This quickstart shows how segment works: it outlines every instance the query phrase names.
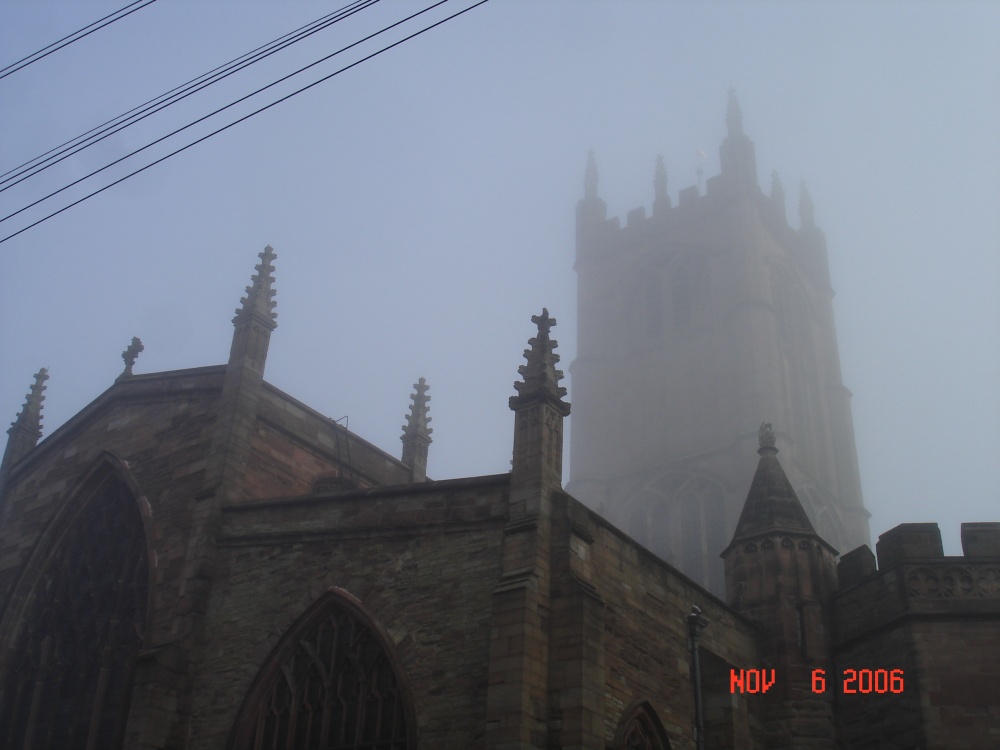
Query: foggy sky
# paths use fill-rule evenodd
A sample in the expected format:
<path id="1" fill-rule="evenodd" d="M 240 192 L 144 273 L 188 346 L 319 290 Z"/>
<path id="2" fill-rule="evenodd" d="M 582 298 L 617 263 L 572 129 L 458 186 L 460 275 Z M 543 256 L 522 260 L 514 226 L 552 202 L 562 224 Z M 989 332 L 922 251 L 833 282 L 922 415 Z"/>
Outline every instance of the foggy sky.
<path id="1" fill-rule="evenodd" d="M 12 421 L 39 366 L 51 369 L 43 420 L 46 436 L 112 384 L 132 335 L 145 343 L 136 374 L 226 362 L 233 314 L 265 243 L 275 247 L 278 327 L 272 337 L 265 379 L 333 419 L 349 415 L 351 431 L 396 455 L 413 382 L 428 378 L 434 431 L 427 472 L 436 479 L 508 471 L 514 423 L 507 404 L 532 324 L 544 304 L 559 321 L 553 331 L 567 371 L 575 350 L 574 214 L 588 149 L 594 150 L 609 217 L 651 203 L 655 156 L 664 154 L 672 199 L 695 180 L 702 150 L 706 178 L 717 173 L 728 87 L 737 89 L 765 191 L 776 169 L 785 185 L 794 226 L 798 182 L 806 180 L 828 243 L 844 382 L 850 388 L 864 495 L 874 539 L 900 522 L 940 522 L 947 554 L 960 554 L 958 522 L 1000 520 L 1000 71 L 1000 5 L 993 3 L 590 3 L 493 1 L 280 105 L 0 245 L 0 421 Z M 168 2 L 164 0 L 0 81 L 0 172 L 339 6 L 325 3 Z M 387 1 L 75 157 L 23 186 L 0 194 L 3 215 L 178 126 L 423 6 Z M 5 65 L 124 5 L 117 3 L 0 3 L 0 65 Z M 257 107 L 377 49 L 373 44 L 323 65 L 261 99 Z M 250 106 L 180 137 L 174 148 L 256 107 Z M 435 20 L 472 3 L 464 0 L 427 15 Z M 1 237 L 26 224 L 21 218 L 0 223 Z"/>

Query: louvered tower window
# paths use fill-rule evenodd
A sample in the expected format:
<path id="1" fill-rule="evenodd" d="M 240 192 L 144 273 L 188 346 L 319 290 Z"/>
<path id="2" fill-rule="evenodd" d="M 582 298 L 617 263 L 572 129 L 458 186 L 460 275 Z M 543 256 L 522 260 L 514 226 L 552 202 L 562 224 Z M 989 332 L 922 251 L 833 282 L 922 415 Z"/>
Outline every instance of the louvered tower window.
<path id="1" fill-rule="evenodd" d="M 410 737 L 403 693 L 396 672 L 379 636 L 363 620 L 364 616 L 338 597 L 329 596 L 298 624 L 284 640 L 262 672 L 237 727 L 237 735 L 233 747 L 237 750 L 282 750 L 320 748 L 327 750 L 411 750 L 415 746 Z"/>
<path id="2" fill-rule="evenodd" d="M 122 747 L 131 696 L 135 659 L 143 640 L 147 609 L 149 572 L 144 527 L 134 498 L 122 483 L 110 478 L 84 501 L 75 517 L 61 519 L 61 535 L 51 538 L 51 551 L 25 600 L 24 609 L 5 656 L 0 691 L 0 747 L 39 750 L 112 750 Z"/>

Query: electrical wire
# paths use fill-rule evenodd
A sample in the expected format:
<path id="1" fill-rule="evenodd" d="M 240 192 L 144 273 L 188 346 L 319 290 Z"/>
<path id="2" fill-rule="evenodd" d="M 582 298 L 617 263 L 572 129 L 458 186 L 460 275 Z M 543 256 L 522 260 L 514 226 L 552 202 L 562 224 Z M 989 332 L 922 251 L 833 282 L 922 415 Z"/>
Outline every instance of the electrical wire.
<path id="1" fill-rule="evenodd" d="M 244 54 L 156 97 L 98 126 L 55 147 L 0 175 L 0 193 L 28 179 L 95 144 L 213 84 L 334 24 L 381 1 L 377 0 L 357 0 L 342 8 Z"/>
<path id="2" fill-rule="evenodd" d="M 246 120 L 328 80 L 412 39 L 457 17 L 462 15 L 479 6 L 485 4 L 489 0 L 479 0 L 478 2 L 403 38 L 305 86 L 218 129 L 106 185 L 41 218 L 17 231 L 0 239 L 1 244 L 85 201 L 166 160 Z M 388 29 L 398 25 L 449 0 L 441 0 L 441 2 L 390 26 L 349 46 L 354 46 Z"/>
<path id="3" fill-rule="evenodd" d="M 155 0 L 134 0 L 136 1 L 62 38 L 23 58 L 0 69 L 0 79 L 4 78 L 53 53 L 75 42 L 104 27 L 152 4 Z M 140 5 L 125 13 L 121 12 L 135 5 Z M 96 24 L 101 24 L 95 28 L 85 31 Z"/>
<path id="4" fill-rule="evenodd" d="M 445 3 L 450 0 L 439 0 L 432 5 L 388 26 L 282 77 L 199 118 L 103 166 L 1 218 L 0 224 L 86 180 L 138 154 L 147 149 L 244 101 L 348 50 Z"/>

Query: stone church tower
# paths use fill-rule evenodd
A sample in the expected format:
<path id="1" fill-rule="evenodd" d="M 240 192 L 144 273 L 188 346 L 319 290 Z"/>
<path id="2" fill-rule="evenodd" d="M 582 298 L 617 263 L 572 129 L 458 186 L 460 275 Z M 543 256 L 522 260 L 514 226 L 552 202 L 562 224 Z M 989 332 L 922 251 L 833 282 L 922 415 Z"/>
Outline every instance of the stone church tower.
<path id="1" fill-rule="evenodd" d="M 785 456 L 783 464 L 817 532 L 841 552 L 869 543 L 868 514 L 863 508 L 848 389 L 842 384 L 824 234 L 815 225 L 812 202 L 803 186 L 799 199 L 799 229 L 787 223 L 784 190 L 775 174 L 768 196 L 758 186 L 754 143 L 744 134 L 740 106 L 731 92 L 726 119 L 728 133 L 720 148 L 721 173 L 708 179 L 704 195 L 697 185 L 680 190 L 678 205 L 671 205 L 663 159 L 656 162 L 652 216 L 642 207 L 629 212 L 625 226 L 609 218 L 597 190 L 597 171 L 592 154 L 587 164 L 584 196 L 577 207 L 578 353 L 571 367 L 575 411 L 572 426 L 570 493 L 596 508 L 638 541 L 717 594 L 723 592 L 723 567 L 719 555 L 731 538 L 748 490 L 757 426 L 765 420 L 778 425 Z"/>

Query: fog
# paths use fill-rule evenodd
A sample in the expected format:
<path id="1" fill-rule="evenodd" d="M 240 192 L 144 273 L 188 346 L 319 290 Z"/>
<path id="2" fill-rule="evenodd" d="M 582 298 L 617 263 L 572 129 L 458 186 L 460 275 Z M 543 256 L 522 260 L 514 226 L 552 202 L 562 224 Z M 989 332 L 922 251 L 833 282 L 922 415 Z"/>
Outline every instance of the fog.
<path id="1" fill-rule="evenodd" d="M 113 383 L 132 335 L 144 342 L 136 374 L 222 363 L 228 356 L 234 311 L 265 244 L 275 247 L 278 327 L 272 337 L 265 378 L 332 419 L 348 416 L 351 430 L 395 455 L 413 382 L 428 379 L 434 431 L 427 472 L 435 478 L 497 473 L 509 469 L 513 420 L 507 405 L 532 325 L 529 317 L 548 307 L 565 370 L 575 346 L 574 214 L 588 150 L 594 150 L 609 217 L 652 203 L 654 159 L 663 154 L 673 202 L 679 190 L 717 173 L 728 88 L 736 88 L 765 190 L 776 170 L 786 186 L 793 225 L 797 183 L 806 180 L 828 245 L 844 382 L 851 391 L 862 484 L 874 538 L 901 522 L 940 522 L 947 554 L 960 554 L 959 522 L 1000 520 L 1000 47 L 1000 6 L 994 3 L 685 3 L 523 2 L 494 0 L 304 92 L 0 244 L 0 418 L 13 420 L 39 367 L 50 368 L 43 431 L 48 435 Z M 159 2 L 0 81 L 2 172 L 140 103 L 335 9 L 326 3 Z M 1 194 L 3 215 L 250 91 L 425 6 L 387 0 Z M 0 3 L 0 47 L 4 66 L 95 20 L 125 3 Z M 344 54 L 108 172 L 117 177 L 472 3 L 445 4 L 397 31 Z M 0 225 L 0 239 L 110 181 L 102 176 Z"/>

